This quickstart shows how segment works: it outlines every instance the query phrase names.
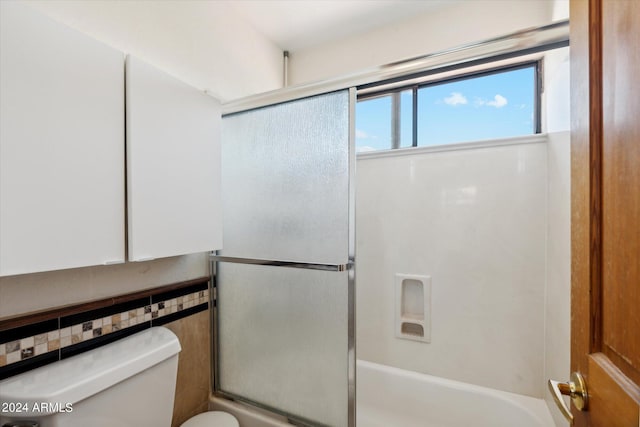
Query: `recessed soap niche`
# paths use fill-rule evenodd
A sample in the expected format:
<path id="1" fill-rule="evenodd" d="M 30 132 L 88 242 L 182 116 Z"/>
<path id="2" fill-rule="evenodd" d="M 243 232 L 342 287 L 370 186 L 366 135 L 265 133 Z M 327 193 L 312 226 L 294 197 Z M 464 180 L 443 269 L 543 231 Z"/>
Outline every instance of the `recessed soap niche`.
<path id="1" fill-rule="evenodd" d="M 395 318 L 395 336 L 399 338 L 429 343 L 431 340 L 430 322 L 431 298 L 431 277 L 423 275 L 405 274 L 396 273 L 395 278 L 395 299 L 396 303 Z"/>

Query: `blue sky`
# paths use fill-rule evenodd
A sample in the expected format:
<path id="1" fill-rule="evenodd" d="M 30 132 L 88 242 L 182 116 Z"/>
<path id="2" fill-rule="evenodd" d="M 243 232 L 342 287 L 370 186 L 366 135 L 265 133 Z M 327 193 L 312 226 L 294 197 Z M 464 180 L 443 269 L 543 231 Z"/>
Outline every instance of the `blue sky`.
<path id="1" fill-rule="evenodd" d="M 423 87 L 418 92 L 418 146 L 435 145 L 460 142 L 509 137 L 534 133 L 534 69 L 531 67 L 522 69 L 453 82 Z M 356 109 L 356 146 L 359 152 L 374 149 L 389 149 L 391 145 L 391 96 L 385 96 L 359 102 Z M 401 93 L 401 147 L 411 146 L 412 138 L 411 120 L 412 112 L 412 94 L 410 89 Z"/>

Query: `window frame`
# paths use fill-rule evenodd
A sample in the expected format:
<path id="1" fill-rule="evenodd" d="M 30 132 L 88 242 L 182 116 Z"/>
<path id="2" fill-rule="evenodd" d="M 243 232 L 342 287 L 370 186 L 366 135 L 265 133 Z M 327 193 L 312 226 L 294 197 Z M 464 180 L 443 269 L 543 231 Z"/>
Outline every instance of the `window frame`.
<path id="1" fill-rule="evenodd" d="M 368 86 L 366 93 L 358 94 L 356 102 L 360 102 L 391 95 L 392 104 L 390 120 L 392 132 L 390 146 L 387 150 L 403 148 L 418 148 L 418 119 L 419 115 L 418 96 L 418 91 L 425 88 L 503 73 L 532 67 L 534 74 L 534 104 L 533 108 L 534 116 L 533 135 L 542 134 L 542 129 L 543 57 L 510 64 L 491 67 L 486 69 L 469 71 L 449 76 L 404 84 L 400 81 L 391 87 L 375 91 L 375 86 Z M 396 129 L 400 112 L 393 104 L 399 102 L 400 94 L 408 90 L 412 90 L 412 143 L 410 147 L 401 147 Z M 450 143 L 441 145 L 452 145 Z"/>

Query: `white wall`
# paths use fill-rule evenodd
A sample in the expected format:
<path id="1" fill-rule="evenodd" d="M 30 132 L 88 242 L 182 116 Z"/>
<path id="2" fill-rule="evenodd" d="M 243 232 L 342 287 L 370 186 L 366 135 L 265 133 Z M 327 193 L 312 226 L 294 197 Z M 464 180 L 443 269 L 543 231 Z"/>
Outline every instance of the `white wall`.
<path id="1" fill-rule="evenodd" d="M 543 383 L 549 379 L 564 380 L 570 374 L 570 328 L 571 246 L 570 219 L 571 213 L 570 170 L 570 70 L 569 47 L 548 52 L 544 57 L 544 72 L 545 90 L 543 94 L 543 130 L 549 133 L 548 152 L 548 182 L 547 205 L 548 213 L 547 236 L 547 266 L 545 300 L 545 342 Z M 544 398 L 557 426 L 568 426 L 567 422 L 557 408 L 550 393 L 545 390 Z M 561 18 L 568 18 L 568 1 L 555 1 L 554 16 Z"/>
<path id="2" fill-rule="evenodd" d="M 569 72 L 570 66 L 569 47 L 557 49 L 545 53 L 543 62 L 544 66 L 544 90 L 542 96 L 542 126 L 543 132 L 550 133 L 566 131 L 570 130 L 570 98 L 569 94 L 570 86 L 570 77 Z"/>
<path id="3" fill-rule="evenodd" d="M 193 254 L 144 262 L 127 263 L 119 265 L 101 266 L 72 269 L 4 277 L 0 277 L 0 318 L 27 313 L 34 311 L 105 298 L 209 275 L 208 254 Z"/>
<path id="4" fill-rule="evenodd" d="M 565 381 L 570 372 L 570 336 L 571 240 L 570 219 L 571 215 L 570 174 L 570 132 L 549 133 L 547 157 L 548 175 L 547 207 L 548 211 L 547 236 L 547 253 L 545 309 L 545 361 L 543 381 L 550 379 Z M 568 424 L 557 408 L 550 393 L 545 392 L 545 399 L 557 426 L 567 426 Z"/>
<path id="5" fill-rule="evenodd" d="M 55 19 L 127 53 L 131 53 L 194 86 L 211 92 L 222 101 L 226 101 L 278 88 L 282 85 L 282 51 L 258 32 L 239 16 L 236 11 L 225 2 L 182 0 L 169 0 L 157 1 L 135 0 L 120 1 L 104 0 L 79 1 L 75 0 L 26 0 L 28 4 Z"/>
<path id="6" fill-rule="evenodd" d="M 438 9 L 433 12 L 421 15 L 369 32 L 293 53 L 289 62 L 289 82 L 293 85 L 320 80 L 387 64 L 397 61 L 440 51 L 466 44 L 476 42 L 532 27 L 549 24 L 552 19 L 554 2 L 544 0 L 520 0 L 514 1 L 494 0 L 454 1 L 451 6 Z"/>
<path id="7" fill-rule="evenodd" d="M 26 2 L 31 6 L 56 19 L 114 47 L 142 58 L 197 88 L 209 90 L 223 100 L 233 99 L 277 88 L 281 83 L 281 53 L 278 48 L 246 24 L 226 6 L 217 2 L 181 1 L 42 1 Z M 208 275 L 208 260 L 204 253 L 145 262 L 84 268 L 0 278 L 0 318 L 67 304 L 78 303 Z"/>
<path id="8" fill-rule="evenodd" d="M 548 52 L 545 56 L 544 65 L 545 80 L 543 128 L 549 135 L 547 155 L 548 173 L 547 207 L 548 211 L 547 236 L 547 256 L 545 302 L 545 342 L 543 383 L 552 378 L 563 382 L 570 372 L 570 344 L 571 242 L 570 219 L 571 215 L 570 168 L 570 73 L 569 47 Z M 556 406 L 550 393 L 545 390 L 544 398 L 557 427 L 569 425 Z M 565 19 L 569 17 L 569 2 L 565 0 L 554 0 L 553 19 Z M 568 405 L 569 399 L 565 398 Z"/>
<path id="9" fill-rule="evenodd" d="M 366 159 L 361 155 L 357 162 L 356 202 L 357 270 L 357 357 L 361 359 L 541 398 L 544 351 L 544 290 L 546 253 L 547 145 L 539 142 L 530 144 Z M 394 334 L 394 277 L 396 273 L 428 275 L 432 277 L 431 343 L 423 343 L 396 338 Z"/>

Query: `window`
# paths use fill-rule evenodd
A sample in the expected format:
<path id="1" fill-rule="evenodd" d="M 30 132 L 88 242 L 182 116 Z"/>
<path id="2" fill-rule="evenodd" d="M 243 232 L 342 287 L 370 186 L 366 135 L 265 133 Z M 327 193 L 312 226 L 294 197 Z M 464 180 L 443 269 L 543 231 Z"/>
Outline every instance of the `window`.
<path id="1" fill-rule="evenodd" d="M 436 145 L 528 135 L 540 132 L 539 106 L 538 63 L 534 62 L 438 81 L 434 81 L 385 91 L 369 93 L 359 97 L 356 109 L 356 149 L 360 152 L 378 150 Z"/>

